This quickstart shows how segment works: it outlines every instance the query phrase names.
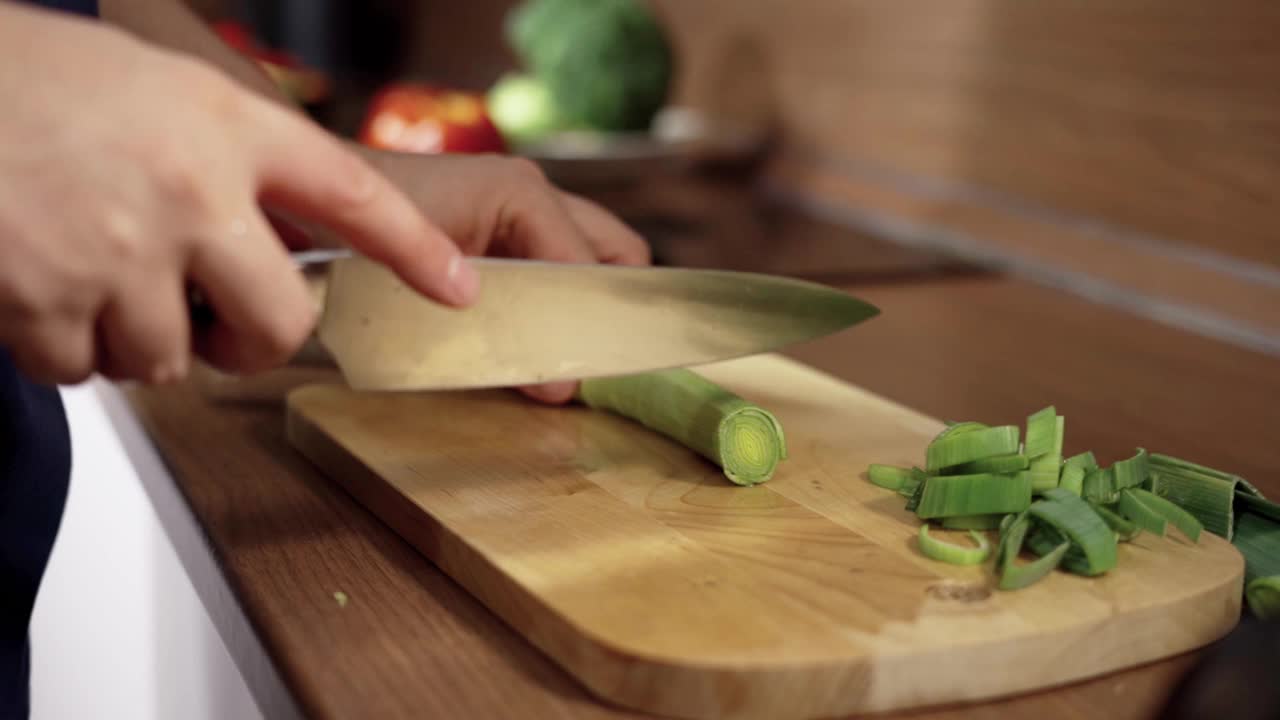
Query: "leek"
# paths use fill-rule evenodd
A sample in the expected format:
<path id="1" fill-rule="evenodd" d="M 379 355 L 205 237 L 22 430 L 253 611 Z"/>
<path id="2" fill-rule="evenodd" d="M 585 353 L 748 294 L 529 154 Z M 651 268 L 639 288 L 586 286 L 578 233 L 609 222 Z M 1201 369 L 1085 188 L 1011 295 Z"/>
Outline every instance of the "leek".
<path id="1" fill-rule="evenodd" d="M 1249 512 L 1242 512 L 1238 520 L 1234 544 L 1246 560 L 1245 582 L 1249 583 L 1257 578 L 1280 575 L 1280 523 L 1276 523 L 1262 516 Z"/>
<path id="2" fill-rule="evenodd" d="M 1167 519 L 1130 492 L 1125 492 L 1120 495 L 1119 502 L 1119 508 L 1124 517 L 1148 532 L 1161 537 L 1165 535 L 1167 524 Z"/>
<path id="3" fill-rule="evenodd" d="M 1095 504 L 1110 505 L 1115 504 L 1119 498 L 1114 475 L 1114 467 L 1092 469 L 1087 472 L 1082 483 L 1082 497 Z"/>
<path id="4" fill-rule="evenodd" d="M 1029 515 L 1025 511 L 1005 525 L 997 548 L 996 559 L 996 570 L 999 575 L 998 588 L 1002 590 L 1015 590 L 1027 587 L 1041 579 L 1058 566 L 1069 548 L 1069 543 L 1063 542 L 1051 552 L 1024 566 L 1017 566 L 1016 561 L 1021 551 L 1024 539 L 1030 527 Z"/>
<path id="5" fill-rule="evenodd" d="M 1139 448 L 1137 454 L 1131 458 L 1117 462 L 1112 466 L 1115 486 L 1117 490 L 1143 485 L 1147 479 L 1148 470 L 1147 461 L 1148 455 L 1145 449 Z"/>
<path id="6" fill-rule="evenodd" d="M 1080 574 L 1098 575 L 1113 569 L 1117 562 L 1116 538 L 1112 531 L 1084 500 L 1059 487 L 1045 492 L 1044 499 L 1032 503 L 1028 511 L 1030 516 L 1057 530 L 1084 553 L 1086 563 Z"/>
<path id="7" fill-rule="evenodd" d="M 1000 426 L 950 434 L 933 441 L 926 450 L 926 471 L 932 472 L 941 469 L 998 455 L 1016 454 L 1019 431 L 1016 426 Z M 958 425 L 947 430 L 954 430 Z"/>
<path id="8" fill-rule="evenodd" d="M 1133 539 L 1142 530 L 1140 526 L 1103 506 L 1090 504 L 1092 508 L 1117 535 L 1119 540 L 1126 542 Z"/>
<path id="9" fill-rule="evenodd" d="M 1025 453 L 1030 459 L 1052 452 L 1055 441 L 1056 420 L 1057 416 L 1055 406 L 1050 406 L 1028 416 L 1026 426 Z M 1059 440 L 1058 445 L 1058 451 L 1061 452 L 1061 444 Z"/>
<path id="10" fill-rule="evenodd" d="M 1235 476 L 1165 455 L 1154 453 L 1148 456 L 1148 489 L 1155 494 L 1172 502 L 1196 517 L 1206 530 L 1231 541 L 1234 530 L 1234 515 L 1233 506 L 1240 479 Z"/>
<path id="11" fill-rule="evenodd" d="M 968 474 L 991 473 L 1010 473 L 1025 470 L 1030 466 L 1026 455 L 1016 454 L 1009 455 L 998 455 L 965 463 L 944 469 L 940 474 Z"/>
<path id="12" fill-rule="evenodd" d="M 868 469 L 868 479 L 877 486 L 896 491 L 901 489 L 911 478 L 911 469 L 879 464 L 871 464 Z"/>
<path id="13" fill-rule="evenodd" d="M 1064 463 L 1060 475 L 1059 486 L 1078 496 L 1083 495 L 1083 481 L 1087 472 L 1097 468 L 1097 464 L 1092 452 L 1086 452 L 1067 459 Z"/>
<path id="14" fill-rule="evenodd" d="M 1280 575 L 1255 579 L 1246 586 L 1246 599 L 1250 609 L 1259 619 L 1280 621 Z"/>
<path id="15" fill-rule="evenodd" d="M 918 539 L 921 552 L 927 557 L 943 562 L 960 565 L 974 565 L 983 563 L 990 555 L 991 549 L 988 540 L 974 530 L 970 530 L 969 534 L 977 546 L 972 548 L 964 547 L 933 538 L 928 533 L 928 523 L 920 526 Z"/>
<path id="16" fill-rule="evenodd" d="M 946 529 L 969 530 L 993 530 L 999 528 L 1006 514 L 986 514 L 982 515 L 953 516 L 941 518 L 941 526 Z"/>
<path id="17" fill-rule="evenodd" d="M 1028 481 L 992 474 L 945 476 L 930 477 L 924 484 L 922 496 L 915 512 L 922 519 L 926 519 L 983 514 L 1018 512 L 1027 509 L 1031 500 L 1031 489 Z"/>
<path id="18" fill-rule="evenodd" d="M 613 412 L 633 420 L 686 446 L 721 467 L 726 477 L 735 484 L 748 486 L 765 482 L 772 477 L 779 463 L 787 457 L 784 435 L 779 421 L 768 411 L 686 369 L 678 368 L 669 370 L 618 377 L 589 379 L 581 381 L 578 397 L 586 406 Z"/>
<path id="19" fill-rule="evenodd" d="M 1122 500 L 1124 495 L 1128 495 L 1138 498 L 1142 504 L 1154 511 L 1177 528 L 1193 542 L 1197 542 L 1203 528 L 1200 522 L 1188 512 L 1175 504 L 1144 489 L 1134 487 L 1122 490 Z"/>

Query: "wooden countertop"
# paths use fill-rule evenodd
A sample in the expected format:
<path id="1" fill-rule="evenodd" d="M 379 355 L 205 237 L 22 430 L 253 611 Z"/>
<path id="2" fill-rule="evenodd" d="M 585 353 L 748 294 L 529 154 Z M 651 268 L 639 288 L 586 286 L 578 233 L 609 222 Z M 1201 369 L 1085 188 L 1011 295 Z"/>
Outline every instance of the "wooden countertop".
<path id="1" fill-rule="evenodd" d="M 315 718 L 502 717 L 599 718 L 635 717 L 597 703 L 562 672 L 291 449 L 284 439 L 279 390 L 315 371 L 287 370 L 210 397 L 194 382 L 166 389 L 129 388 L 129 402 L 165 460 L 233 596 L 235 609 L 254 636 L 246 639 L 238 625 L 222 631 L 242 668 L 268 660 L 302 715 Z M 1269 472 L 1280 460 L 1270 432 L 1280 424 L 1280 360 L 1217 343 L 1017 279 L 983 273 L 784 217 L 766 231 L 752 230 L 756 242 L 779 237 L 804 251 L 788 255 L 777 240 L 770 264 L 800 274 L 814 270 L 881 307 L 884 315 L 851 331 L 793 348 L 789 354 L 824 371 L 940 418 L 1015 422 L 1049 402 L 1068 418 L 1068 450 L 1094 449 L 1102 460 L 1117 459 L 1139 445 L 1243 473 L 1267 492 L 1280 495 L 1280 478 Z M 1193 658 L 1182 657 L 1063 688 L 981 705 L 899 715 L 916 718 L 1146 718 L 1157 708 Z M 716 265 L 715 252 L 669 236 L 658 254 L 687 264 Z M 344 608 L 334 601 L 335 590 L 350 598 Z"/>

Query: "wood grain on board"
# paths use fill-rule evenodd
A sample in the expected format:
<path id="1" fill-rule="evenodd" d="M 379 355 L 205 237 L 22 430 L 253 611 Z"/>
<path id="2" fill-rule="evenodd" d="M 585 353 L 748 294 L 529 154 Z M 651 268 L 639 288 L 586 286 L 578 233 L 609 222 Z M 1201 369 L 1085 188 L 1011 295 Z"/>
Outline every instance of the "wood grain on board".
<path id="1" fill-rule="evenodd" d="M 243 609 L 304 712 L 315 718 L 507 717 L 590 718 L 641 717 L 600 702 L 288 445 L 284 435 L 283 392 L 301 383 L 329 379 L 322 374 L 291 370 L 209 390 L 190 383 L 176 387 L 130 389 L 131 402 L 167 461 Z M 1067 446 L 1075 451 L 1092 448 L 1113 461 L 1139 444 L 1239 472 L 1270 494 L 1280 494 L 1273 468 L 1280 464 L 1280 451 L 1265 430 L 1280 425 L 1280 408 L 1268 400 L 1280 394 L 1280 363 L 1016 280 L 969 279 L 849 288 L 886 312 L 855 330 L 794 348 L 790 356 L 933 417 L 1017 422 L 1041 403 L 1054 402 L 1067 417 Z M 1141 720 L 1157 710 L 1194 657 L 1186 655 L 1106 676 L 997 701 L 891 714 L 895 718 L 943 720 L 1030 716 L 1050 720 L 1102 717 Z M 1063 359 L 1052 373 L 1041 369 L 1049 357 Z M 351 601 L 340 609 L 333 592 L 344 591 Z M 1062 338 L 1070 338 L 1077 352 L 1061 350 Z"/>
<path id="2" fill-rule="evenodd" d="M 1152 536 L 1122 545 L 1116 570 L 1089 580 L 1058 572 L 1023 592 L 998 592 L 986 566 L 956 567 L 923 558 L 914 541 L 920 523 L 898 494 L 871 485 L 862 473 L 871 462 L 915 465 L 942 423 L 777 356 L 763 355 L 698 368 L 700 374 L 771 410 L 785 429 L 790 455 L 767 485 L 740 489 L 695 453 L 624 418 L 580 407 L 535 407 L 505 392 L 447 393 L 361 393 L 338 383 L 304 386 L 288 395 L 288 434 L 295 448 L 605 701 L 666 716 L 701 720 L 819 718 L 986 699 L 1058 685 L 1175 655 L 1217 640 L 1239 617 L 1243 559 L 1231 544 L 1211 534 L 1197 544 Z"/>

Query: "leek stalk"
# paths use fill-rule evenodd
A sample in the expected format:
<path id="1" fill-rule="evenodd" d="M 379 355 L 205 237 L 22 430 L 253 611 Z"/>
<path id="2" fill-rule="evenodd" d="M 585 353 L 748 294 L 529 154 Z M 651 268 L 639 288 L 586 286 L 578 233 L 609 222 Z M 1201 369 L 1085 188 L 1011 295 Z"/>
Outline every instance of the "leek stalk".
<path id="1" fill-rule="evenodd" d="M 722 468 L 724 475 L 735 484 L 747 486 L 765 482 L 772 477 L 778 465 L 787 455 L 784 435 L 780 423 L 770 412 L 686 369 L 667 370 L 619 377 L 588 379 L 580 383 L 578 399 L 591 408 L 610 411 L 633 420 L 686 446 Z"/>

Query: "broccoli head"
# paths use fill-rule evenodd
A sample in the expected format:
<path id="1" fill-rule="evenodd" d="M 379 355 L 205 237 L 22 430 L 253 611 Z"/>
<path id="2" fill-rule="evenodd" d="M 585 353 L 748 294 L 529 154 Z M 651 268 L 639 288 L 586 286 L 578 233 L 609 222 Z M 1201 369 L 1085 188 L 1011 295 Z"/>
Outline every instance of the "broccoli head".
<path id="1" fill-rule="evenodd" d="M 545 84 L 565 122 L 572 126 L 607 131 L 645 131 L 666 101 L 674 70 L 673 51 L 663 27 L 642 0 L 527 0 L 511 12 L 506 27 L 508 41 L 527 70 Z"/>

